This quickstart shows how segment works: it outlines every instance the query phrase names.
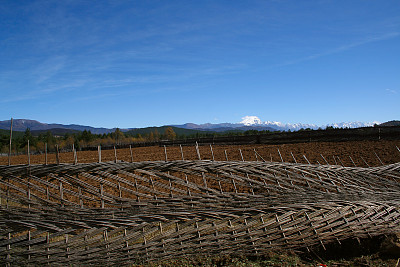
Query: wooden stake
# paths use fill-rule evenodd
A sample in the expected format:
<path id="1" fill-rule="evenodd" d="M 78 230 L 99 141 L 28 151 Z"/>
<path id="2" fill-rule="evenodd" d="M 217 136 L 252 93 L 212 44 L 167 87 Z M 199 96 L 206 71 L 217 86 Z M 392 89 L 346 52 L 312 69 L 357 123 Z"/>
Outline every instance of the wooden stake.
<path id="1" fill-rule="evenodd" d="M 98 161 L 100 164 L 102 160 L 101 159 L 101 145 L 98 145 Z"/>
<path id="2" fill-rule="evenodd" d="M 47 143 L 45 143 L 45 165 L 49 164 L 48 163 L 47 150 Z"/>
<path id="3" fill-rule="evenodd" d="M 328 165 L 330 165 L 327 161 L 322 154 L 320 154 L 321 156 L 327 164 Z"/>
<path id="4" fill-rule="evenodd" d="M 182 160 L 184 160 L 184 156 L 182 146 L 180 145 L 179 144 L 181 153 Z"/>
<path id="5" fill-rule="evenodd" d="M 305 158 L 309 165 L 311 165 L 311 164 L 308 160 L 305 155 L 302 156 Z"/>
<path id="6" fill-rule="evenodd" d="M 11 158 L 12 142 L 12 132 L 13 122 L 13 118 L 11 118 L 10 133 L 9 148 L 8 163 L 9 167 L 11 164 Z"/>
<path id="7" fill-rule="evenodd" d="M 371 167 L 370 166 L 365 160 L 362 156 L 361 158 L 363 161 L 367 166 L 367 167 Z"/>
<path id="8" fill-rule="evenodd" d="M 73 153 L 74 159 L 74 164 L 76 165 L 78 161 L 77 158 L 77 151 L 75 149 L 74 144 L 72 144 Z"/>
<path id="9" fill-rule="evenodd" d="M 199 151 L 199 147 L 197 141 L 196 142 L 196 150 L 198 157 L 199 160 L 201 160 L 200 152 Z"/>
<path id="10" fill-rule="evenodd" d="M 129 146 L 130 150 L 131 162 L 132 164 L 133 162 L 133 155 L 132 146 L 131 145 Z"/>
<path id="11" fill-rule="evenodd" d="M 56 157 L 57 165 L 59 165 L 60 164 L 59 151 L 58 145 L 55 145 L 56 149 Z"/>
<path id="12" fill-rule="evenodd" d="M 374 153 L 378 159 L 382 166 L 384 166 L 383 162 L 381 160 L 375 151 Z"/>
<path id="13" fill-rule="evenodd" d="M 165 158 L 165 162 L 169 161 L 168 160 L 167 155 L 166 145 L 164 145 L 164 150 Z"/>
<path id="14" fill-rule="evenodd" d="M 297 162 L 292 152 L 290 152 L 292 157 L 293 158 L 295 163 L 297 164 Z"/>
<path id="15" fill-rule="evenodd" d="M 351 157 L 350 155 L 349 157 L 354 166 L 357 167 L 352 158 Z"/>
<path id="16" fill-rule="evenodd" d="M 105 205 L 104 204 L 104 200 L 103 196 L 104 192 L 103 188 L 103 184 L 100 184 L 100 188 L 101 202 L 101 208 L 104 209 Z"/>
<path id="17" fill-rule="evenodd" d="M 243 154 L 242 153 L 241 149 L 239 149 L 240 154 L 242 162 L 244 162 Z"/>
<path id="18" fill-rule="evenodd" d="M 281 159 L 282 164 L 284 161 L 280 152 L 279 148 L 277 149 L 279 154 L 279 155 Z"/>
<path id="19" fill-rule="evenodd" d="M 257 154 L 259 158 L 260 157 L 263 162 L 266 162 L 263 158 L 256 150 L 255 148 L 254 151 L 256 154 L 256 156 Z"/>
<path id="20" fill-rule="evenodd" d="M 214 155 L 211 143 L 210 145 L 210 148 L 212 157 L 212 161 L 215 161 Z"/>
<path id="21" fill-rule="evenodd" d="M 114 151 L 115 159 L 115 163 L 117 163 L 117 153 L 115 145 L 114 147 Z"/>
<path id="22" fill-rule="evenodd" d="M 30 143 L 28 138 L 27 143 L 27 152 L 28 162 L 28 166 L 30 166 Z"/>
<path id="23" fill-rule="evenodd" d="M 59 183 L 60 199 L 60 200 L 62 207 L 64 207 L 63 198 L 63 185 L 61 181 Z"/>

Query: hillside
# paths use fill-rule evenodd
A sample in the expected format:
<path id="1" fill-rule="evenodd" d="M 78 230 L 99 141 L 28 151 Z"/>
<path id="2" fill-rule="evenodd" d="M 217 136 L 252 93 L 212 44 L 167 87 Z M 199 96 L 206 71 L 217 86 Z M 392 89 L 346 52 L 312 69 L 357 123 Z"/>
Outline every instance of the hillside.
<path id="1" fill-rule="evenodd" d="M 393 121 L 390 121 L 380 124 L 380 126 L 400 126 L 400 121 L 396 120 L 391 120 Z"/>

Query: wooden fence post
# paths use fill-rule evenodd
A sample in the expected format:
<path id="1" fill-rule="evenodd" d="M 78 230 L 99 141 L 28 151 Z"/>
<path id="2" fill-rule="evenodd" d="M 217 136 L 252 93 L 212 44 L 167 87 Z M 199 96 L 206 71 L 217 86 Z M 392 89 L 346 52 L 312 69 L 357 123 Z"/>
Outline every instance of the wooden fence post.
<path id="1" fill-rule="evenodd" d="M 197 141 L 196 142 L 196 150 L 198 157 L 199 160 L 201 160 L 200 152 L 199 151 L 199 147 Z"/>
<path id="2" fill-rule="evenodd" d="M 45 165 L 49 164 L 48 163 L 47 148 L 47 141 L 45 144 Z"/>
<path id="3" fill-rule="evenodd" d="M 60 163 L 59 153 L 59 149 L 58 145 L 55 145 L 56 149 L 56 157 L 57 165 L 61 164 Z"/>
<path id="4" fill-rule="evenodd" d="M 12 132 L 13 122 L 13 118 L 11 118 L 10 133 L 9 148 L 8 163 L 9 167 L 11 164 L 11 158 L 12 142 Z"/>
<path id="5" fill-rule="evenodd" d="M 167 155 L 166 145 L 164 145 L 164 150 L 165 158 L 165 162 L 169 161 L 168 160 Z"/>
<path id="6" fill-rule="evenodd" d="M 133 155 L 132 146 L 131 145 L 129 146 L 130 150 L 131 163 L 133 163 Z"/>
<path id="7" fill-rule="evenodd" d="M 101 155 L 101 145 L 98 145 L 98 162 L 101 163 L 102 162 Z"/>
<path id="8" fill-rule="evenodd" d="M 30 166 L 30 143 L 28 138 L 27 143 L 27 152 L 28 162 L 28 166 Z"/>

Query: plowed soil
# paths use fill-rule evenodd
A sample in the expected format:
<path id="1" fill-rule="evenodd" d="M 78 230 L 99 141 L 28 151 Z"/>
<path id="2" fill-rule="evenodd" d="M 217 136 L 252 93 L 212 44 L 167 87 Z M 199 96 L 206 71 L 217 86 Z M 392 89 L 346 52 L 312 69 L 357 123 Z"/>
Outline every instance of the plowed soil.
<path id="1" fill-rule="evenodd" d="M 182 146 L 183 158 L 186 160 L 195 160 L 200 158 L 203 160 L 211 160 L 222 161 L 228 160 L 235 161 L 261 161 L 292 162 L 318 164 L 333 164 L 347 166 L 354 166 L 363 167 L 385 165 L 400 162 L 400 141 L 390 141 L 384 140 L 380 141 L 359 141 L 337 142 L 315 142 L 279 145 L 222 145 L 200 145 L 198 154 L 195 146 Z M 115 156 L 115 150 L 101 150 L 102 161 L 113 161 L 118 160 L 130 162 L 131 161 L 149 161 L 182 160 L 182 155 L 180 146 L 166 147 L 166 156 L 164 147 L 154 146 L 152 147 L 144 147 L 132 148 L 132 158 L 129 148 L 125 149 L 117 149 Z M 77 154 L 78 163 L 84 163 L 97 162 L 99 158 L 97 151 L 78 151 Z M 20 155 L 11 157 L 11 165 L 28 164 L 28 155 Z M 60 163 L 74 163 L 74 157 L 72 152 L 60 153 Z M 40 155 L 30 155 L 30 164 L 45 164 L 45 154 Z M 56 163 L 56 154 L 48 154 L 48 164 Z M 4 156 L 0 158 L 0 165 L 4 165 L 8 164 L 8 157 Z"/>

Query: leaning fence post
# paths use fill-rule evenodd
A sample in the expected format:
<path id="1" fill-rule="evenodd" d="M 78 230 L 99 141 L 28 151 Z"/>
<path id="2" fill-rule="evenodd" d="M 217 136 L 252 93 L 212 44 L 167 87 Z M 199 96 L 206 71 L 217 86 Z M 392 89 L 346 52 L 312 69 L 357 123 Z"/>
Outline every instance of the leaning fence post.
<path id="1" fill-rule="evenodd" d="M 254 151 L 256 153 L 256 157 L 258 154 L 258 158 L 259 156 L 263 162 L 266 162 L 263 158 L 256 150 L 255 148 Z"/>
<path id="2" fill-rule="evenodd" d="M 199 160 L 201 160 L 200 152 L 199 151 L 199 147 L 197 141 L 196 142 L 196 150 L 198 157 Z"/>
<path id="3" fill-rule="evenodd" d="M 311 164 L 308 159 L 307 159 L 305 155 L 302 156 L 305 158 L 309 165 L 311 165 Z"/>
<path id="4" fill-rule="evenodd" d="M 212 157 L 212 161 L 215 161 L 213 150 L 212 146 L 210 143 L 210 148 Z"/>
<path id="5" fill-rule="evenodd" d="M 374 153 L 378 159 L 382 166 L 384 166 L 383 162 L 381 160 L 375 151 L 374 152 Z"/>
<path id="6" fill-rule="evenodd" d="M 277 148 L 280 158 L 281 158 L 281 162 L 284 163 L 284 161 L 280 152 L 279 148 Z"/>
<path id="7" fill-rule="evenodd" d="M 292 157 L 293 158 L 295 163 L 297 164 L 297 162 L 292 152 L 290 152 Z"/>

